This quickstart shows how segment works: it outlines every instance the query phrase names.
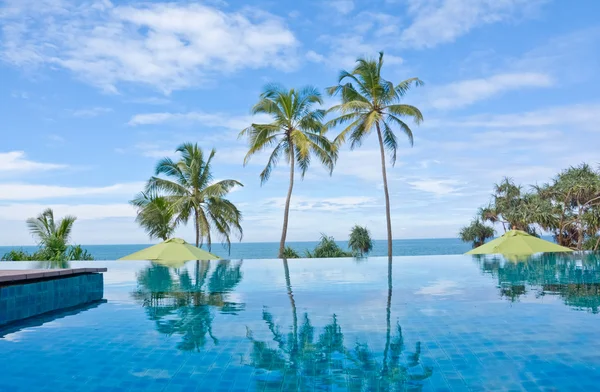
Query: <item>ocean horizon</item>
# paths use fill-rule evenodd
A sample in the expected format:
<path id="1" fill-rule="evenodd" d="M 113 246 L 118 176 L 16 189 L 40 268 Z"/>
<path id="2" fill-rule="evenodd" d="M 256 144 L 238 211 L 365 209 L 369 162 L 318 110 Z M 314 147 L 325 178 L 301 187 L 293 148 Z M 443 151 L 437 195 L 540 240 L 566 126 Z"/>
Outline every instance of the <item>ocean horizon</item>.
<path id="1" fill-rule="evenodd" d="M 399 239 L 393 240 L 393 256 L 453 255 L 464 253 L 471 249 L 470 244 L 462 242 L 459 238 L 435 238 L 433 239 Z M 213 245 L 211 252 L 224 259 L 272 259 L 277 257 L 279 242 L 264 242 L 260 243 L 232 243 L 230 253 L 219 243 Z M 152 244 L 123 244 L 89 245 L 81 244 L 96 260 L 114 260 L 147 247 Z M 286 243 L 304 257 L 306 250 L 313 250 L 319 241 L 296 241 Z M 387 240 L 373 240 L 373 249 L 369 257 L 387 256 Z M 31 246 L 0 246 L 0 258 L 9 251 L 21 249 L 28 252 L 35 252 L 39 247 Z M 335 241 L 344 250 L 348 250 L 348 241 Z"/>

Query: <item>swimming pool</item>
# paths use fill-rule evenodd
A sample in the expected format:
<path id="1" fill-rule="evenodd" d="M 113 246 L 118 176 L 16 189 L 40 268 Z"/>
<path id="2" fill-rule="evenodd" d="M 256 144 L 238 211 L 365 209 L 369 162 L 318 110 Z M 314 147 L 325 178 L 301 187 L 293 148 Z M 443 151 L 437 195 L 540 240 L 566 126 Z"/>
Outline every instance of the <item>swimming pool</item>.
<path id="1" fill-rule="evenodd" d="M 387 259 L 263 260 L 204 262 L 190 262 L 177 270 L 145 262 L 76 262 L 71 267 L 106 266 L 104 301 L 32 319 L 0 330 L 0 391 L 45 391 L 68 390 L 105 391 L 381 391 L 422 390 L 432 391 L 493 390 L 595 390 L 600 382 L 600 256 L 589 255 L 543 256 L 521 264 L 493 257 L 438 256 L 394 258 L 390 275 Z M 3 269 L 37 268 L 35 263 L 1 263 Z"/>

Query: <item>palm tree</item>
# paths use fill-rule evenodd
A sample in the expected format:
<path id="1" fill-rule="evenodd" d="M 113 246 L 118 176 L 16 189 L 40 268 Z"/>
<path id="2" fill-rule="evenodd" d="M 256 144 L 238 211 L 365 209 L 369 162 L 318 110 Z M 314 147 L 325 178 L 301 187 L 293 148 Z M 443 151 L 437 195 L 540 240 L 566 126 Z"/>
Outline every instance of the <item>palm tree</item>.
<path id="1" fill-rule="evenodd" d="M 361 257 L 368 253 L 372 250 L 373 246 L 369 231 L 366 227 L 362 227 L 356 224 L 351 230 L 348 244 L 349 246 L 355 254 L 359 254 Z"/>
<path id="2" fill-rule="evenodd" d="M 68 246 L 73 225 L 77 218 L 69 215 L 58 221 L 55 220 L 53 210 L 48 208 L 35 218 L 30 218 L 26 221 L 30 232 L 37 239 L 38 245 L 44 249 L 45 257 L 52 260 L 64 259 Z"/>
<path id="3" fill-rule="evenodd" d="M 480 219 L 477 218 L 472 221 L 470 225 L 462 228 L 459 233 L 459 236 L 463 242 L 471 242 L 474 249 L 484 244 L 486 241 L 494 236 L 495 232 L 494 228 L 486 225 L 482 223 Z"/>
<path id="4" fill-rule="evenodd" d="M 139 192 L 130 203 L 137 208 L 137 213 L 136 222 L 145 229 L 150 238 L 158 238 L 165 241 L 171 237 L 176 227 L 175 222 L 176 215 L 172 204 L 167 197 L 149 194 L 145 192 Z"/>
<path id="5" fill-rule="evenodd" d="M 313 154 L 328 168 L 331 174 L 337 155 L 337 148 L 324 136 L 325 130 L 322 123 L 325 112 L 321 110 L 313 110 L 314 104 L 322 104 L 322 97 L 316 88 L 308 86 L 299 90 L 293 89 L 287 90 L 281 86 L 272 84 L 265 87 L 259 101 L 252 109 L 252 114 L 267 114 L 273 118 L 273 122 L 266 124 L 254 124 L 240 132 L 240 137 L 247 136 L 249 141 L 249 150 L 244 159 L 245 166 L 254 154 L 273 148 L 266 166 L 260 175 L 261 185 L 266 183 L 282 155 L 290 165 L 289 186 L 284 211 L 283 225 L 278 257 L 283 259 L 287 233 L 290 202 L 294 183 L 295 167 L 297 163 L 303 178 L 308 168 Z"/>
<path id="6" fill-rule="evenodd" d="M 241 241 L 243 233 L 240 223 L 242 215 L 236 206 L 224 197 L 236 186 L 243 186 L 239 181 L 229 179 L 213 182 L 211 162 L 216 152 L 213 148 L 207 158 L 197 144 L 184 143 L 175 150 L 181 154 L 181 159 L 176 162 L 169 158 L 164 158 L 158 162 L 155 172 L 156 176 L 151 178 L 147 185 L 146 194 L 159 194 L 164 193 L 168 200 L 173 203 L 173 208 L 176 214 L 175 224 L 187 223 L 193 215 L 196 238 L 196 246 L 202 245 L 205 239 L 209 250 L 211 249 L 212 241 L 211 233 L 215 231 L 220 235 L 230 250 L 231 242 L 230 237 L 236 231 Z M 162 174 L 168 178 L 156 177 Z"/>
<path id="7" fill-rule="evenodd" d="M 403 81 L 396 85 L 382 78 L 381 71 L 383 64 L 383 52 L 379 52 L 379 60 L 359 58 L 355 67 L 352 72 L 342 71 L 339 77 L 338 85 L 328 88 L 328 92 L 331 96 L 340 95 L 342 100 L 341 104 L 334 106 L 329 110 L 340 112 L 340 116 L 328 122 L 328 127 L 344 124 L 348 124 L 335 139 L 336 146 L 348 139 L 350 140 L 352 149 L 361 145 L 368 135 L 375 129 L 379 142 L 386 209 L 388 244 L 388 255 L 392 256 L 392 233 L 390 207 L 385 158 L 386 148 L 390 154 L 392 167 L 395 163 L 397 154 L 398 141 L 392 127 L 397 126 L 407 137 L 412 147 L 413 141 L 413 134 L 408 124 L 404 122 L 403 117 L 409 117 L 417 124 L 423 121 L 423 117 L 419 109 L 413 106 L 399 103 L 413 85 L 419 86 L 423 84 L 421 80 L 415 77 Z"/>

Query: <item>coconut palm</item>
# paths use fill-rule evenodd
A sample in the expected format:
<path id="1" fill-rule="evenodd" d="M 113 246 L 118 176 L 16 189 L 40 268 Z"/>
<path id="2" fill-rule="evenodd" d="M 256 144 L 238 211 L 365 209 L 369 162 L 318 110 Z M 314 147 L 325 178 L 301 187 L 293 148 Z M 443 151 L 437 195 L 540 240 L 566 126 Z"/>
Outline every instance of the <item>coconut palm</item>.
<path id="1" fill-rule="evenodd" d="M 230 179 L 213 182 L 211 163 L 216 151 L 212 149 L 207 158 L 198 144 L 184 143 L 175 150 L 181 154 L 181 159 L 176 162 L 169 158 L 164 158 L 158 162 L 155 172 L 156 176 L 150 179 L 146 188 L 146 194 L 164 194 L 172 204 L 176 215 L 175 224 L 186 223 L 193 217 L 196 236 L 195 244 L 200 247 L 205 241 L 210 251 L 212 243 L 212 232 L 219 234 L 230 250 L 231 234 L 237 234 L 241 241 L 243 232 L 241 225 L 242 214 L 234 204 L 224 197 L 236 186 L 243 186 L 240 182 Z M 161 174 L 168 178 L 157 177 Z"/>
<path id="2" fill-rule="evenodd" d="M 348 245 L 352 250 L 356 254 L 360 255 L 361 257 L 368 253 L 372 250 L 373 246 L 369 231 L 366 227 L 362 227 L 356 224 L 351 230 Z"/>
<path id="3" fill-rule="evenodd" d="M 423 121 L 423 117 L 419 109 L 413 106 L 399 103 L 412 86 L 419 86 L 423 84 L 421 80 L 415 77 L 403 81 L 396 85 L 384 79 L 381 74 L 383 63 L 383 52 L 380 52 L 378 60 L 359 58 L 355 67 L 351 72 L 342 71 L 339 76 L 338 85 L 331 87 L 327 90 L 330 95 L 339 95 L 342 103 L 333 107 L 329 111 L 341 113 L 338 117 L 328 122 L 326 126 L 331 127 L 343 124 L 347 124 L 335 140 L 337 146 L 348 139 L 351 143 L 351 148 L 359 147 L 370 134 L 375 129 L 379 142 L 382 173 L 386 210 L 388 242 L 388 256 L 392 256 L 392 233 L 389 195 L 386 168 L 385 149 L 390 154 L 391 164 L 395 164 L 398 146 L 398 140 L 392 128 L 398 127 L 413 145 L 413 132 L 403 118 L 409 117 L 417 124 Z"/>
<path id="4" fill-rule="evenodd" d="M 150 238 L 158 238 L 165 241 L 171 237 L 175 229 L 175 222 L 176 214 L 172 204 L 166 197 L 149 194 L 145 192 L 139 192 L 130 203 L 137 208 L 137 213 L 136 222 L 145 229 Z"/>
<path id="5" fill-rule="evenodd" d="M 48 208 L 35 218 L 30 218 L 26 221 L 30 232 L 36 238 L 38 245 L 44 249 L 45 258 L 53 260 L 58 259 L 64 259 L 74 222 L 76 221 L 76 217 L 72 216 L 65 216 L 62 220 L 55 221 L 53 210 Z"/>
<path id="6" fill-rule="evenodd" d="M 240 137 L 247 137 L 249 142 L 249 149 L 244 159 L 245 166 L 254 154 L 270 149 L 271 153 L 264 170 L 260 173 L 261 185 L 268 180 L 272 171 L 282 157 L 290 164 L 289 185 L 285 204 L 283 225 L 278 257 L 283 259 L 288 226 L 290 202 L 294 184 L 295 166 L 299 168 L 303 178 L 310 164 L 312 154 L 331 172 L 337 155 L 336 147 L 324 136 L 325 131 L 322 122 L 325 112 L 321 110 L 315 110 L 314 106 L 323 102 L 321 96 L 316 88 L 308 86 L 299 90 L 293 89 L 288 90 L 278 85 L 271 84 L 265 88 L 258 102 L 252 109 L 252 114 L 266 114 L 272 117 L 273 122 L 266 124 L 253 124 L 240 133 Z"/>

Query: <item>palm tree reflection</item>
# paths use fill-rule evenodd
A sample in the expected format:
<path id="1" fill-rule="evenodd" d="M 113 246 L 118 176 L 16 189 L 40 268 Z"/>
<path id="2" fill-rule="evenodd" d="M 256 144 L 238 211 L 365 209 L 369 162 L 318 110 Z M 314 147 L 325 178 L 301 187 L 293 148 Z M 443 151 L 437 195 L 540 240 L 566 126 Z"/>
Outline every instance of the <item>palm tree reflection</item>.
<path id="1" fill-rule="evenodd" d="M 548 295 L 559 295 L 567 305 L 579 310 L 585 310 L 595 313 L 600 313 L 600 255 L 592 253 L 567 255 L 550 253 L 530 257 L 524 260 L 506 260 L 500 256 L 494 256 L 476 257 L 475 259 L 483 272 L 491 275 L 498 279 L 498 286 L 502 297 L 506 297 L 512 302 L 517 301 L 530 290 L 536 297 Z"/>
<path id="2" fill-rule="evenodd" d="M 242 279 L 241 262 L 219 261 L 209 275 L 211 267 L 209 260 L 195 263 L 193 279 L 187 268 L 176 269 L 154 264 L 138 273 L 138 289 L 132 295 L 145 306 L 148 317 L 156 323 L 156 329 L 167 336 L 180 335 L 182 340 L 175 346 L 182 351 L 200 351 L 210 338 L 213 344 L 218 344 L 218 340 L 213 333 L 212 324 L 215 309 L 222 313 L 229 314 L 236 314 L 244 309 L 245 304 L 229 300 L 229 295 Z"/>
<path id="3" fill-rule="evenodd" d="M 296 308 L 289 276 L 289 267 L 284 259 L 284 269 L 293 318 L 293 325 L 286 337 L 281 331 L 281 327 L 275 324 L 273 316 L 266 307 L 263 311 L 263 318 L 277 347 L 271 347 L 267 342 L 256 339 L 253 332 L 248 328 L 247 337 L 252 343 L 252 350 L 250 356 L 250 365 L 264 372 L 257 380 L 260 390 L 293 390 L 302 391 L 318 389 L 332 390 L 338 388 L 353 391 L 386 391 L 411 389 L 416 390 L 422 389 L 421 381 L 427 379 L 432 373 L 431 367 L 420 368 L 420 343 L 416 344 L 415 351 L 407 356 L 403 355 L 405 348 L 401 327 L 397 323 L 392 335 L 391 320 L 392 280 L 391 275 L 391 259 L 388 268 L 388 290 L 386 312 L 386 341 L 382 360 L 366 343 L 357 342 L 353 348 L 347 348 L 344 343 L 344 336 L 336 314 L 332 315 L 331 320 L 316 338 L 316 332 L 307 312 L 303 315 L 301 325 L 297 326 Z"/>

